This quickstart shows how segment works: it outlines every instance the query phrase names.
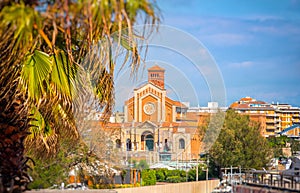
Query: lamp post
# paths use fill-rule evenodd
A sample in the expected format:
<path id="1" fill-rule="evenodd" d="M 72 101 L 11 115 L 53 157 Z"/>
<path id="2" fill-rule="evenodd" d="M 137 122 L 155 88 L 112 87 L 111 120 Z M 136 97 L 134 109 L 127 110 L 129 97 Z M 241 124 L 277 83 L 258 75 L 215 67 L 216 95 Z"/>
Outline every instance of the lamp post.
<path id="1" fill-rule="evenodd" d="M 160 129 L 162 122 L 162 121 L 161 119 L 158 125 L 158 134 L 157 147 L 158 157 L 158 161 L 160 161 Z"/>
<path id="2" fill-rule="evenodd" d="M 207 157 L 207 163 L 206 176 L 206 180 L 208 180 L 208 176 L 209 166 L 209 157 Z"/>
<path id="3" fill-rule="evenodd" d="M 206 176 L 206 192 L 208 193 L 208 179 L 209 165 L 209 156 L 207 153 L 206 157 L 207 155 L 207 163 Z"/>

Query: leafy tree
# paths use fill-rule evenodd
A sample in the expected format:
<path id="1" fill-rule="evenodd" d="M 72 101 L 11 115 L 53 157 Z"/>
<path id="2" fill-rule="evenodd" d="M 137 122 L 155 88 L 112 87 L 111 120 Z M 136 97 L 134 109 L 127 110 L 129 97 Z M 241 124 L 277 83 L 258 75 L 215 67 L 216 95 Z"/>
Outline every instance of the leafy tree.
<path id="1" fill-rule="evenodd" d="M 69 180 L 69 172 L 72 167 L 77 166 L 80 172 L 76 173 L 81 182 L 84 182 L 85 174 L 87 167 L 91 166 L 96 159 L 94 155 L 90 154 L 89 150 L 85 147 L 87 146 L 79 140 L 74 140 L 76 141 L 66 139 L 61 142 L 60 148 L 58 152 L 55 156 L 51 157 L 47 157 L 43 159 L 35 159 L 35 164 L 30 166 L 33 168 L 29 171 L 29 175 L 33 178 L 33 182 L 28 186 L 34 189 L 45 188 L 49 188 L 55 184 L 60 185 L 63 181 L 66 185 Z M 27 153 L 28 155 L 34 157 L 31 151 Z"/>
<path id="2" fill-rule="evenodd" d="M 260 135 L 259 125 L 255 122 L 250 121 L 249 116 L 241 115 L 237 113 L 232 110 L 228 110 L 226 113 L 225 121 L 218 138 L 215 143 L 210 150 L 210 155 L 215 162 L 217 166 L 222 167 L 236 166 L 240 166 L 243 168 L 259 168 L 264 167 L 267 163 L 270 156 L 271 151 L 269 146 L 265 138 Z"/>
<path id="3" fill-rule="evenodd" d="M 60 185 L 63 181 L 66 185 L 67 184 L 68 178 L 68 170 L 69 166 L 67 158 L 60 152 L 55 159 L 51 158 L 43 160 L 39 159 L 35 161 L 35 165 L 33 170 L 29 172 L 29 174 L 33 179 L 34 180 L 29 186 L 29 188 L 35 189 L 48 188 L 55 184 Z"/>
<path id="4" fill-rule="evenodd" d="M 43 1 L 35 0 L 24 0 L 8 1 L 0 1 L 0 136 L 0 192 L 21 192 L 27 189 L 27 185 L 30 177 L 26 173 L 29 158 L 24 157 L 24 143 L 26 139 L 28 148 L 34 148 L 38 154 L 51 155 L 56 153 L 61 139 L 66 137 L 75 139 L 79 137 L 78 130 L 75 123 L 76 112 L 83 108 L 80 104 L 90 104 L 96 97 L 97 101 L 95 105 L 108 116 L 113 106 L 113 80 L 115 66 L 118 54 L 114 55 L 116 48 L 123 47 L 125 53 L 124 62 L 128 61 L 133 73 L 139 65 L 141 60 L 136 38 L 143 34 L 136 36 L 133 32 L 132 26 L 139 21 L 144 21 L 148 23 L 156 23 L 158 16 L 154 5 L 146 0 L 119 1 L 115 0 L 84 0 L 80 1 L 60 0 Z M 136 19 L 141 15 L 142 19 Z M 105 37 L 107 41 L 102 41 Z"/>
<path id="5" fill-rule="evenodd" d="M 273 157 L 279 157 L 283 155 L 283 153 L 282 148 L 286 147 L 286 145 L 289 140 L 287 136 L 282 135 L 278 137 L 269 137 L 268 140 L 269 144 L 272 149 L 273 153 Z"/>
<path id="6" fill-rule="evenodd" d="M 293 153 L 300 152 L 300 141 L 298 141 L 294 139 L 291 141 L 291 150 Z"/>

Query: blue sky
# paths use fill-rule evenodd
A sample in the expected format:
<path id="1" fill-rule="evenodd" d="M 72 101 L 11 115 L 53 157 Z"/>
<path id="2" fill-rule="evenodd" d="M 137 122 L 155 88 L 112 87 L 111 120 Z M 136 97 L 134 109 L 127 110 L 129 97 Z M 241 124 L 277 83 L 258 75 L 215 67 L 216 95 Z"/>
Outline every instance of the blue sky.
<path id="1" fill-rule="evenodd" d="M 183 36 L 173 33 L 172 28 L 170 33 L 155 42 L 164 46 L 150 46 L 148 51 L 145 69 L 155 64 L 159 64 L 166 69 L 166 85 L 168 96 L 173 99 L 181 101 L 189 101 L 192 106 L 206 106 L 208 101 L 212 101 L 211 83 L 207 79 L 205 66 L 200 72 L 195 69 L 195 65 L 184 53 L 193 53 L 199 57 L 203 52 L 212 57 L 207 63 L 202 57 L 200 63 L 206 63 L 210 66 L 211 62 L 215 62 L 222 76 L 226 93 L 226 106 L 243 97 L 248 96 L 271 103 L 275 102 L 286 103 L 296 106 L 300 106 L 300 0 L 253 0 L 249 1 L 229 0 L 156 0 L 163 17 L 161 26 L 166 25 L 185 33 Z M 132 96 L 134 88 L 146 82 L 148 74 L 144 71 L 138 74 L 141 76 L 134 81 L 129 82 L 120 75 L 116 80 L 116 108 L 120 110 L 124 100 Z M 198 45 L 189 46 L 186 40 L 186 34 L 191 36 L 207 50 L 198 49 Z M 164 34 L 163 26 L 158 34 Z M 180 53 L 178 46 L 185 48 Z M 166 49 L 165 43 L 172 49 Z M 170 41 L 174 44 L 169 46 Z"/>
<path id="2" fill-rule="evenodd" d="M 251 96 L 259 100 L 263 100 L 267 102 L 280 102 L 300 106 L 300 0 L 253 0 L 249 1 L 231 0 L 191 0 L 187 1 L 179 0 L 158 0 L 157 3 L 161 11 L 163 18 L 162 24 L 169 25 L 180 29 L 192 35 L 200 41 L 208 50 L 215 60 L 221 71 L 225 85 L 228 105 L 242 97 L 247 96 Z M 202 101 L 199 105 L 204 105 Z"/>

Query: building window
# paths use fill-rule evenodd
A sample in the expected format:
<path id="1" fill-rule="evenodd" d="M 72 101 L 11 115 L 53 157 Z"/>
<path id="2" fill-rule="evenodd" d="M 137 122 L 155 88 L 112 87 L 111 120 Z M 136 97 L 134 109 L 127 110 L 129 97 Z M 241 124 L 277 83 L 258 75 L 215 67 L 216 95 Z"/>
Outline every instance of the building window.
<path id="1" fill-rule="evenodd" d="M 127 139 L 126 142 L 126 149 L 127 151 L 131 151 L 132 149 L 132 144 L 130 139 Z"/>
<path id="2" fill-rule="evenodd" d="M 179 149 L 185 149 L 185 140 L 181 138 L 179 141 Z"/>
<path id="3" fill-rule="evenodd" d="M 120 139 L 116 139 L 116 148 L 121 148 L 121 140 Z"/>
<path id="4" fill-rule="evenodd" d="M 168 139 L 165 139 L 164 150 L 164 152 L 166 152 L 170 151 L 170 147 L 169 144 Z"/>

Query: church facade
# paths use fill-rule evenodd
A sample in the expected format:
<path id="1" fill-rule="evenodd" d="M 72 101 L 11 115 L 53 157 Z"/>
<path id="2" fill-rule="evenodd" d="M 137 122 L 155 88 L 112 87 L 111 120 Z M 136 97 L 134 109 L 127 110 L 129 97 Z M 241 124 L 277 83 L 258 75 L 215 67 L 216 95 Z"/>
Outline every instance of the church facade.
<path id="1" fill-rule="evenodd" d="M 126 153 L 126 156 L 136 155 L 137 157 L 150 159 L 150 161 L 186 160 L 197 159 L 199 155 L 200 147 L 198 124 L 198 119 L 189 120 L 185 120 L 187 113 L 187 107 L 183 104 L 168 97 L 165 87 L 165 70 L 157 65 L 148 69 L 148 82 L 138 88 L 134 89 L 134 93 L 132 97 L 125 101 L 124 108 L 124 122 L 117 124 L 108 124 L 108 127 L 114 128 L 119 127 L 120 131 L 120 135 L 115 137 L 116 145 Z"/>

